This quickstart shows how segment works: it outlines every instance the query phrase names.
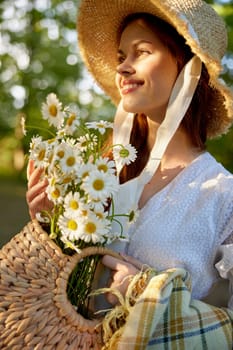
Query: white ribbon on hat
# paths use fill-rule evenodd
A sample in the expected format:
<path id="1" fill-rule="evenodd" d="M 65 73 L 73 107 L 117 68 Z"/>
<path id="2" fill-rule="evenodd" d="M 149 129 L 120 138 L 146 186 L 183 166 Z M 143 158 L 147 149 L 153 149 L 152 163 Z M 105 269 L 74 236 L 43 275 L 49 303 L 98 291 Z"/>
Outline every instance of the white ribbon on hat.
<path id="1" fill-rule="evenodd" d="M 184 67 L 180 73 L 176 81 L 171 94 L 166 112 L 165 118 L 158 129 L 155 143 L 151 151 L 149 159 L 144 169 L 138 178 L 136 178 L 139 184 L 140 190 L 137 196 L 139 198 L 144 185 L 149 182 L 157 169 L 168 145 L 178 128 L 190 104 L 196 89 L 201 74 L 202 64 L 198 56 L 194 56 Z M 114 121 L 113 138 L 113 144 L 125 144 L 129 143 L 132 127 L 134 114 L 130 113 L 128 114 L 123 110 L 122 101 L 119 105 Z M 116 161 L 117 172 L 119 173 L 122 167 Z"/>

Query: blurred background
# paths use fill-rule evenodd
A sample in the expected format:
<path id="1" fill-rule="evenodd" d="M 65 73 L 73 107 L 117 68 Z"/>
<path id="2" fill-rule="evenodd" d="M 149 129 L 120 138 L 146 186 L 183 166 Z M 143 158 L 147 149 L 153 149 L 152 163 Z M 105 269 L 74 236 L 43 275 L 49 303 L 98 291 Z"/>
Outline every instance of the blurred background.
<path id="1" fill-rule="evenodd" d="M 78 0 L 0 0 L 0 247 L 4 244 L 14 235 L 20 231 L 29 220 L 25 198 L 27 153 L 31 137 L 42 133 L 35 126 L 47 127 L 47 123 L 43 123 L 40 112 L 42 103 L 50 92 L 55 92 L 64 105 L 74 105 L 82 117 L 89 120 L 101 119 L 112 120 L 115 110 L 110 101 L 95 84 L 83 66 L 79 54 L 77 44 L 76 20 Z M 223 60 L 223 67 L 222 78 L 233 88 L 233 0 L 208 1 L 224 19 L 227 25 L 229 38 L 228 50 Z M 233 173 L 233 129 L 228 134 L 218 139 L 209 141 L 208 150 L 228 169 Z M 31 125 L 33 129 L 28 129 L 27 136 L 23 135 L 20 122 L 23 116 L 26 120 L 26 124 Z"/>

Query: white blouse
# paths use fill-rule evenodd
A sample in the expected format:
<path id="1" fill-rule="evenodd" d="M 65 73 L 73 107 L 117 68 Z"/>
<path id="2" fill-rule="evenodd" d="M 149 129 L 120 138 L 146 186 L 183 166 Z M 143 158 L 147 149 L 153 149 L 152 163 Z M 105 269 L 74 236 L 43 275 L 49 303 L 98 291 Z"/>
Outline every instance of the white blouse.
<path id="1" fill-rule="evenodd" d="M 160 271 L 171 267 L 183 267 L 191 273 L 194 298 L 201 299 L 208 294 L 211 287 L 220 277 L 229 278 L 231 267 L 233 267 L 233 245 L 222 246 L 224 242 L 233 232 L 233 176 L 206 151 L 197 158 L 163 189 L 151 197 L 140 211 L 138 219 L 129 229 L 129 242 L 124 249 L 126 253 L 151 266 Z M 123 208 L 124 204 L 131 198 L 131 205 L 134 201 L 132 182 L 124 184 L 118 199 L 119 208 Z M 223 257 L 214 267 L 220 250 Z"/>

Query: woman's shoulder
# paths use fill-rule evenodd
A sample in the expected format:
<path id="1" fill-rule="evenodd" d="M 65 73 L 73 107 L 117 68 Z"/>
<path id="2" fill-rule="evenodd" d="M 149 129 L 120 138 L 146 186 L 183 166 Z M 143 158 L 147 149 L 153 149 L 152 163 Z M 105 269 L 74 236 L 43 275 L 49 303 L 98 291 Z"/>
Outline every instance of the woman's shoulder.
<path id="1" fill-rule="evenodd" d="M 203 152 L 200 156 L 196 158 L 192 164 L 190 166 L 190 172 L 199 176 L 202 181 L 212 181 L 213 186 L 214 184 L 218 185 L 221 184 L 223 185 L 228 183 L 230 185 L 232 182 L 232 191 L 233 189 L 233 174 L 228 170 L 220 163 L 208 152 Z"/>

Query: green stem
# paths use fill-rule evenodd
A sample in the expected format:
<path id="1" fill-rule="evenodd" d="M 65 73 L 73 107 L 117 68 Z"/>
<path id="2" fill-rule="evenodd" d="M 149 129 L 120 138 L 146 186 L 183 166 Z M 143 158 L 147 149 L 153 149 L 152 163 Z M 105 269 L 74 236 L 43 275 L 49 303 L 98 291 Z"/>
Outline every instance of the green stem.
<path id="1" fill-rule="evenodd" d="M 89 295 L 91 291 L 92 282 L 94 278 L 94 276 L 96 269 L 100 256 L 96 255 L 84 258 L 81 262 L 78 263 L 72 272 L 68 281 L 67 292 L 68 298 L 72 304 L 77 307 L 77 312 L 87 318 L 89 317 Z"/>
<path id="2" fill-rule="evenodd" d="M 26 125 L 25 129 L 26 128 L 27 129 L 31 129 L 44 131 L 49 134 L 54 138 L 56 137 L 56 134 L 51 131 L 51 130 L 41 127 L 34 125 Z"/>

